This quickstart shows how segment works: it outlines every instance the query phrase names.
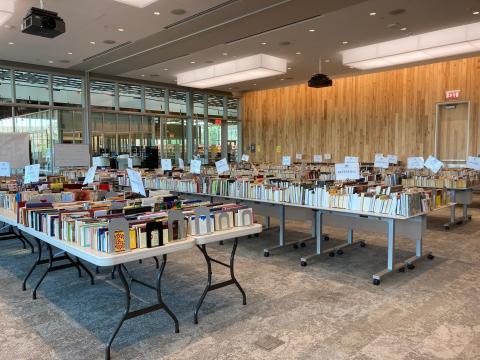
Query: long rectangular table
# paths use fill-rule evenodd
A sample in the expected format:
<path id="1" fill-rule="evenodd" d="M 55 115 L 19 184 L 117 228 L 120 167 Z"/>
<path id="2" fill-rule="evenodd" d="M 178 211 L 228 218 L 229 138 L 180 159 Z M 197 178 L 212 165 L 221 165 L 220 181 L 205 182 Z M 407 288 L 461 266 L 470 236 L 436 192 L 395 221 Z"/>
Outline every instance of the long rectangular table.
<path id="1" fill-rule="evenodd" d="M 164 309 L 174 322 L 175 326 L 175 332 L 179 332 L 179 326 L 177 318 L 163 300 L 161 292 L 161 280 L 166 264 L 168 254 L 189 249 L 197 246 L 205 257 L 208 272 L 207 283 L 204 291 L 195 308 L 194 315 L 194 323 L 198 323 L 198 314 L 204 299 L 208 292 L 226 286 L 235 285 L 241 293 L 244 306 L 246 302 L 246 295 L 235 276 L 234 269 L 234 260 L 239 237 L 247 236 L 259 233 L 262 229 L 261 224 L 254 224 L 250 226 L 238 227 L 223 231 L 219 231 L 204 235 L 190 236 L 183 240 L 175 241 L 159 247 L 144 249 L 138 249 L 126 252 L 112 254 L 100 252 L 89 248 L 84 248 L 72 243 L 66 242 L 52 237 L 16 222 L 14 213 L 0 209 L 0 221 L 16 227 L 21 231 L 31 236 L 36 240 L 38 248 L 38 257 L 25 279 L 23 284 L 24 291 L 27 279 L 38 265 L 48 263 L 48 267 L 43 274 L 34 289 L 34 300 L 36 296 L 36 292 L 39 286 L 49 272 L 76 266 L 81 276 L 80 267 L 90 275 L 93 284 L 93 276 L 81 262 L 83 260 L 100 267 L 112 267 L 119 276 L 125 291 L 125 310 L 106 345 L 105 354 L 105 359 L 110 359 L 111 345 L 124 321 L 142 315 L 159 310 Z M 125 264 L 149 258 L 156 258 L 162 256 L 162 264 L 158 266 L 154 286 L 132 277 Z M 124 274 L 130 277 L 131 282 L 135 282 L 155 290 L 157 295 L 157 303 L 132 311 L 130 310 L 131 294 L 131 287 Z M 206 249 L 206 245 L 230 239 L 234 239 L 233 247 L 230 256 L 230 263 L 226 264 L 209 256 Z M 230 279 L 217 284 L 212 285 L 212 261 L 230 268 Z M 46 244 L 48 252 L 48 260 L 42 258 L 42 242 Z M 60 249 L 65 255 L 54 256 L 52 248 Z M 54 261 L 67 260 L 71 263 L 53 266 Z M 75 261 L 69 256 L 75 257 Z"/>

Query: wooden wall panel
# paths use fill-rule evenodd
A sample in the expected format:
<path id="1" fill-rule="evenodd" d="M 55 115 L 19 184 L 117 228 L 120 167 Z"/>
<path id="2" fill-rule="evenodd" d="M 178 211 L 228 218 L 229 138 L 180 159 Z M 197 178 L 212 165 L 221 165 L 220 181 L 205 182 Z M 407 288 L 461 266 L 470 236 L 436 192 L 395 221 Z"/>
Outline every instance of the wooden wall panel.
<path id="1" fill-rule="evenodd" d="M 405 161 L 408 156 L 428 156 L 434 153 L 436 104 L 445 101 L 445 90 L 461 90 L 460 100 L 471 101 L 471 121 L 470 154 L 480 153 L 478 141 L 480 133 L 478 107 L 480 88 L 480 57 L 468 58 L 357 76 L 334 79 L 333 88 L 312 89 L 303 84 L 281 88 L 246 93 L 243 97 L 243 151 L 251 156 L 252 160 L 280 163 L 282 154 L 294 156 L 296 152 L 303 153 L 310 160 L 314 154 L 331 153 L 334 161 L 342 161 L 345 155 L 360 156 L 362 161 L 373 161 L 374 153 L 395 154 Z M 250 155 L 248 148 L 249 144 L 256 144 L 259 151 Z M 280 154 L 275 151 L 277 146 L 281 147 Z"/>

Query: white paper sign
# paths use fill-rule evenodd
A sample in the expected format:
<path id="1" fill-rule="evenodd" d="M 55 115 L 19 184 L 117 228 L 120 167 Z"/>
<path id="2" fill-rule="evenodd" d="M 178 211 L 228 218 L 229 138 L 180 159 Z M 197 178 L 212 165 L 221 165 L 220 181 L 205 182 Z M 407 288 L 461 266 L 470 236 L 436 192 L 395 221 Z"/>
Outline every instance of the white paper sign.
<path id="1" fill-rule="evenodd" d="M 249 155 L 245 154 L 243 154 L 241 158 L 242 161 L 248 162 L 249 160 Z"/>
<path id="2" fill-rule="evenodd" d="M 143 182 L 140 173 L 131 169 L 127 169 L 128 177 L 129 175 L 131 191 L 135 193 L 142 194 L 140 195 L 146 196 L 146 194 Z"/>
<path id="3" fill-rule="evenodd" d="M 184 160 L 182 158 L 178 158 L 179 164 L 179 168 L 183 170 L 184 168 Z"/>
<path id="4" fill-rule="evenodd" d="M 359 164 L 357 163 L 338 163 L 336 164 L 335 165 L 335 172 L 336 180 L 355 180 L 360 178 L 360 171 Z"/>
<path id="5" fill-rule="evenodd" d="M 302 154 L 300 153 L 296 153 L 296 160 L 302 160 Z"/>
<path id="6" fill-rule="evenodd" d="M 392 164 L 397 164 L 398 162 L 398 156 L 394 155 L 387 155 L 389 163 Z"/>
<path id="7" fill-rule="evenodd" d="M 374 158 L 375 160 L 375 161 L 380 158 L 381 158 L 385 157 L 383 155 L 383 153 L 376 153 Z"/>
<path id="8" fill-rule="evenodd" d="M 200 174 L 201 172 L 201 160 L 191 160 L 190 167 L 190 172 L 194 174 Z"/>
<path id="9" fill-rule="evenodd" d="M 9 162 L 0 162 L 0 176 L 4 176 L 7 177 L 11 175 L 11 171 L 10 164 Z"/>
<path id="10" fill-rule="evenodd" d="M 218 174 L 222 174 L 229 171 L 230 169 L 227 160 L 224 158 L 220 160 L 215 162 L 216 169 Z"/>
<path id="11" fill-rule="evenodd" d="M 128 165 L 126 166 L 129 168 L 133 169 L 133 159 L 129 157 L 127 160 Z"/>
<path id="12" fill-rule="evenodd" d="M 317 155 L 319 154 L 313 156 L 313 162 L 316 163 L 321 163 L 323 160 L 322 155 Z"/>
<path id="13" fill-rule="evenodd" d="M 359 158 L 354 156 L 345 156 L 344 162 L 347 163 L 357 163 L 358 165 L 359 161 Z"/>
<path id="14" fill-rule="evenodd" d="M 424 158 L 422 157 L 408 157 L 407 162 L 407 168 L 410 169 L 423 169 L 424 165 Z"/>
<path id="15" fill-rule="evenodd" d="M 167 171 L 171 171 L 172 169 L 172 164 L 171 159 L 161 159 L 161 166 L 162 170 Z"/>
<path id="16" fill-rule="evenodd" d="M 388 157 L 384 157 L 383 155 L 375 158 L 374 167 L 378 168 L 382 168 L 387 169 L 389 166 L 389 161 Z"/>
<path id="17" fill-rule="evenodd" d="M 444 165 L 444 163 L 440 161 L 436 158 L 432 156 L 429 156 L 427 160 L 425 162 L 424 166 L 433 172 L 433 173 L 437 173 Z"/>
<path id="18" fill-rule="evenodd" d="M 87 173 L 83 182 L 83 185 L 86 185 L 94 182 L 94 179 L 97 168 L 97 166 L 92 166 L 94 167 L 90 167 Z"/>
<path id="19" fill-rule="evenodd" d="M 467 168 L 470 168 L 476 170 L 480 170 L 480 157 L 477 157 L 469 156 L 468 155 L 466 164 Z"/>
<path id="20" fill-rule="evenodd" d="M 323 158 L 326 160 L 331 160 L 331 154 L 327 153 L 328 154 L 324 154 Z"/>
<path id="21" fill-rule="evenodd" d="M 102 157 L 92 157 L 92 164 L 93 166 L 97 166 L 101 167 L 102 165 Z"/>
<path id="22" fill-rule="evenodd" d="M 40 164 L 33 164 L 35 165 L 31 165 L 25 166 L 24 183 L 27 184 L 32 183 L 39 182 L 39 178 Z"/>
<path id="23" fill-rule="evenodd" d="M 282 159 L 282 165 L 285 166 L 290 166 L 291 164 L 291 156 L 283 156 Z"/>

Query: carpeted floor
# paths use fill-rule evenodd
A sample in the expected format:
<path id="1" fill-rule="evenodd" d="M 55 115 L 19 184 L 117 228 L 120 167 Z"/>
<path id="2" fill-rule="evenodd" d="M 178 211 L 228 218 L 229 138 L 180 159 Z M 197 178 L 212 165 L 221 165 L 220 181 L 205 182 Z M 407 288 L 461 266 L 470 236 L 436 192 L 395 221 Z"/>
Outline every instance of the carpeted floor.
<path id="1" fill-rule="evenodd" d="M 242 306 L 240 293 L 233 287 L 216 290 L 208 294 L 200 314 L 199 325 L 193 325 L 193 310 L 206 282 L 206 264 L 199 250 L 194 249 L 169 256 L 162 286 L 165 300 L 180 320 L 180 334 L 175 334 L 172 320 L 162 311 L 126 321 L 112 347 L 112 359 L 380 359 L 480 359 L 480 197 L 472 207 L 473 221 L 445 232 L 442 225 L 448 218 L 448 210 L 443 210 L 429 217 L 424 249 L 433 251 L 436 259 L 419 263 L 415 270 L 389 276 L 379 287 L 371 285 L 371 275 L 386 267 L 386 236 L 381 234 L 355 233 L 356 238 L 366 239 L 367 247 L 349 249 L 341 256 L 316 258 L 305 269 L 299 265 L 299 257 L 314 252 L 313 242 L 300 249 L 287 248 L 273 252 L 269 258 L 263 258 L 263 248 L 277 243 L 278 233 L 273 230 L 262 233 L 259 238 L 241 238 L 237 254 L 236 275 L 247 294 L 247 306 Z M 17 240 L 0 242 L 0 359 L 103 359 L 104 346 L 123 311 L 124 297 L 120 281 L 110 279 L 109 269 L 102 269 L 93 287 L 86 277 L 78 278 L 75 269 L 67 269 L 49 274 L 40 288 L 37 300 L 32 300 L 31 289 L 43 271 L 37 270 L 32 277 L 25 292 L 21 291 L 21 281 L 36 257 L 22 248 Z M 131 264 L 128 269 L 137 277 L 152 282 L 155 274 L 154 261 L 146 261 L 142 264 Z M 134 284 L 133 307 L 155 301 L 155 292 Z M 287 240 L 296 239 L 309 232 L 308 224 L 288 222 Z M 404 257 L 414 252 L 414 242 L 399 238 L 397 256 Z M 224 246 L 211 246 L 211 254 L 227 260 L 232 243 L 227 241 Z M 328 228 L 332 243 L 347 238 L 344 230 Z M 215 264 L 216 280 L 228 272 Z"/>

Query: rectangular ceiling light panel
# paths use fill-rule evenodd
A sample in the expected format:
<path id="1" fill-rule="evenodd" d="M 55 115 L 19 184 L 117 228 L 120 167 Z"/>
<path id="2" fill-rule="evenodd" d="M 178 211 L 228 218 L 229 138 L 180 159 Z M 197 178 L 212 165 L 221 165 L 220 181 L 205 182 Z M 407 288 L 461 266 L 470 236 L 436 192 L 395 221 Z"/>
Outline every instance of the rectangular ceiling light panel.
<path id="1" fill-rule="evenodd" d="M 115 1 L 126 4 L 127 5 L 139 8 L 143 8 L 152 4 L 158 0 L 115 0 Z"/>
<path id="2" fill-rule="evenodd" d="M 230 84 L 278 75 L 285 74 L 287 70 L 287 63 L 285 59 L 262 54 L 255 55 L 205 67 L 177 74 L 177 84 L 179 85 L 197 88 L 207 88 Z"/>
<path id="3" fill-rule="evenodd" d="M 434 59 L 480 51 L 480 22 L 466 25 L 449 28 L 399 39 L 346 50 L 342 52 L 343 60 L 343 64 L 358 69 L 365 70 Z"/>

